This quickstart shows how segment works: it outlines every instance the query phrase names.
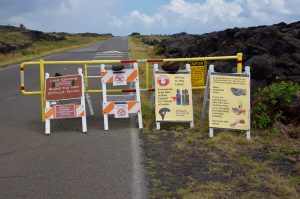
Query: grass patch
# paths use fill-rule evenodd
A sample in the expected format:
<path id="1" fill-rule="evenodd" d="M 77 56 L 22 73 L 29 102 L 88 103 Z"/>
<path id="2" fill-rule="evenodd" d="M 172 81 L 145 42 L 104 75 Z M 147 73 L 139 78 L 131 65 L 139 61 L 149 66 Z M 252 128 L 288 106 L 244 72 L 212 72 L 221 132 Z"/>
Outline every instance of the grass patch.
<path id="1" fill-rule="evenodd" d="M 86 37 L 78 35 L 70 35 L 66 36 L 66 40 L 56 41 L 38 41 L 31 43 L 29 47 L 21 50 L 17 50 L 11 53 L 5 54 L 0 54 L 0 67 L 3 67 L 22 62 L 32 60 L 51 54 L 68 50 L 93 44 L 101 42 L 107 40 L 111 38 L 110 36 Z M 2 40 L 9 41 L 13 45 L 20 45 L 30 43 L 30 40 L 22 34 L 13 33 L 9 33 L 9 36 L 0 35 L 0 41 Z"/>

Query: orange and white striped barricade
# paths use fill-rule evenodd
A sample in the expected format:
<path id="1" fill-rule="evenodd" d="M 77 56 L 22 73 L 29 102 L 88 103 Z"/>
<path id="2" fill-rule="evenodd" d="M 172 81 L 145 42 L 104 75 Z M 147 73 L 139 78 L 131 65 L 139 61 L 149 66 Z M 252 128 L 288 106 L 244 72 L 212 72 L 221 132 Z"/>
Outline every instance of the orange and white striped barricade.
<path id="1" fill-rule="evenodd" d="M 53 119 L 76 118 L 81 117 L 82 119 L 82 132 L 87 132 L 86 111 L 84 92 L 85 87 L 84 84 L 84 80 L 82 70 L 80 67 L 78 70 L 78 75 L 70 75 L 55 77 L 49 77 L 49 73 L 45 73 L 45 99 L 46 103 L 45 110 L 45 134 L 49 135 L 51 131 L 50 126 L 50 120 Z M 68 104 L 64 103 L 62 104 L 58 104 L 60 101 L 75 100 L 77 99 L 80 100 L 80 104 L 72 103 Z"/>
<path id="2" fill-rule="evenodd" d="M 102 109 L 103 107 L 104 125 L 104 130 L 108 130 L 108 115 L 113 115 L 117 118 L 128 118 L 130 114 L 138 114 L 139 129 L 143 128 L 142 121 L 141 103 L 140 98 L 139 78 L 138 75 L 138 64 L 134 62 L 133 68 L 129 69 L 123 69 L 120 71 L 106 70 L 104 64 L 101 64 L 101 78 L 103 98 L 103 104 Z M 107 95 L 107 84 L 112 84 L 113 87 L 126 85 L 129 83 L 134 83 L 136 92 L 135 91 L 134 99 L 124 99 L 130 95 L 119 95 L 119 99 L 115 99 L 109 100 L 117 95 Z"/>

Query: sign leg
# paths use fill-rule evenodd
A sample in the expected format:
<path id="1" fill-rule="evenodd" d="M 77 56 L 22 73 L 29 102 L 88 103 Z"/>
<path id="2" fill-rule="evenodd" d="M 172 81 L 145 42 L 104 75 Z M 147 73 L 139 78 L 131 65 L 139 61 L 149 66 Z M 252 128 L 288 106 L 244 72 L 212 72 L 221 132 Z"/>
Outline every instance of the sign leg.
<path id="1" fill-rule="evenodd" d="M 251 138 L 251 134 L 250 131 L 247 131 L 246 134 L 246 139 L 250 139 Z"/>
<path id="2" fill-rule="evenodd" d="M 86 93 L 85 96 L 86 100 L 89 110 L 90 115 L 93 116 L 94 114 L 93 108 L 92 105 L 91 99 L 88 93 Z"/>
<path id="3" fill-rule="evenodd" d="M 214 129 L 213 128 L 209 128 L 209 136 L 210 138 L 214 137 Z"/>
<path id="4" fill-rule="evenodd" d="M 193 121 L 191 122 L 190 123 L 190 128 L 194 128 L 194 121 Z"/>
<path id="5" fill-rule="evenodd" d="M 108 130 L 108 115 L 106 114 L 103 115 L 104 119 L 104 130 Z"/>
<path id="6" fill-rule="evenodd" d="M 83 133 L 87 133 L 87 125 L 86 116 L 85 116 L 83 117 L 82 118 L 82 129 Z"/>
<path id="7" fill-rule="evenodd" d="M 50 135 L 50 121 L 51 120 L 47 119 L 45 121 L 45 135 Z"/>
<path id="8" fill-rule="evenodd" d="M 160 122 L 156 122 L 156 126 L 159 131 L 160 128 Z"/>
<path id="9" fill-rule="evenodd" d="M 138 117 L 139 129 L 142 129 L 143 127 L 142 119 L 142 115 L 140 111 L 138 114 Z"/>

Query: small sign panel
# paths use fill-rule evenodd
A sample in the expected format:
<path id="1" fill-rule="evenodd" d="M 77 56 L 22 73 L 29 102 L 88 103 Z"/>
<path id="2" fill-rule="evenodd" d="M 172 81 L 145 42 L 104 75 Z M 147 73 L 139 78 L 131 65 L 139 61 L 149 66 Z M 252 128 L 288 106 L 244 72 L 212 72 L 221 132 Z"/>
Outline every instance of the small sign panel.
<path id="1" fill-rule="evenodd" d="M 128 110 L 128 104 L 126 103 L 115 103 L 115 112 L 114 114 L 115 118 L 127 118 L 129 117 Z"/>
<path id="2" fill-rule="evenodd" d="M 243 75 L 222 74 L 218 73 L 211 73 L 210 80 L 210 89 L 209 122 L 209 128 L 222 128 L 227 129 L 246 130 L 250 130 L 250 80 L 249 76 Z"/>
<path id="3" fill-rule="evenodd" d="M 113 86 L 116 86 L 127 85 L 127 83 L 125 73 L 115 73 L 117 74 L 113 74 Z"/>
<path id="4" fill-rule="evenodd" d="M 163 73 L 156 72 L 155 75 L 155 103 L 156 121 L 159 122 L 167 121 L 170 122 L 184 121 L 189 122 L 193 121 L 192 91 L 191 88 L 191 74 L 186 72 L 173 74 Z"/>
<path id="5" fill-rule="evenodd" d="M 82 96 L 82 80 L 80 75 L 67 75 L 69 76 L 51 77 L 47 79 L 46 78 L 45 98 L 47 101 L 56 100 L 74 99 L 83 97 Z"/>
<path id="6" fill-rule="evenodd" d="M 65 118 L 72 118 L 76 117 L 76 105 L 74 104 L 66 104 L 64 105 L 58 105 L 54 106 L 55 108 L 55 117 L 56 119 Z"/>
<path id="7" fill-rule="evenodd" d="M 206 61 L 189 61 L 188 64 L 190 64 L 191 69 L 191 73 L 192 85 L 194 87 L 205 86 L 206 82 L 205 80 L 206 74 Z"/>

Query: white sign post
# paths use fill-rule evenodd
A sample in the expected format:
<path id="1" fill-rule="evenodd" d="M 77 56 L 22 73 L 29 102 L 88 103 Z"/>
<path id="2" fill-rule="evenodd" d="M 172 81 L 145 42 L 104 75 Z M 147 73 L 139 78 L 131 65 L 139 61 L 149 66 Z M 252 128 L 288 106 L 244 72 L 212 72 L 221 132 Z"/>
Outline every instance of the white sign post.
<path id="1" fill-rule="evenodd" d="M 45 134 L 48 135 L 51 133 L 50 124 L 50 119 L 57 119 L 82 117 L 82 132 L 87 132 L 86 111 L 84 92 L 84 80 L 82 71 L 81 67 L 77 70 L 81 80 L 76 79 L 76 76 L 65 76 L 49 78 L 49 73 L 45 73 L 45 82 L 46 80 L 45 87 L 46 87 L 45 92 L 46 105 L 45 108 Z M 80 104 L 56 104 L 63 100 L 78 99 L 78 96 L 80 100 Z M 67 95 L 64 93 L 70 93 L 73 92 L 77 94 L 73 96 L 71 95 Z M 82 84 L 80 85 L 76 85 L 76 82 Z"/>

